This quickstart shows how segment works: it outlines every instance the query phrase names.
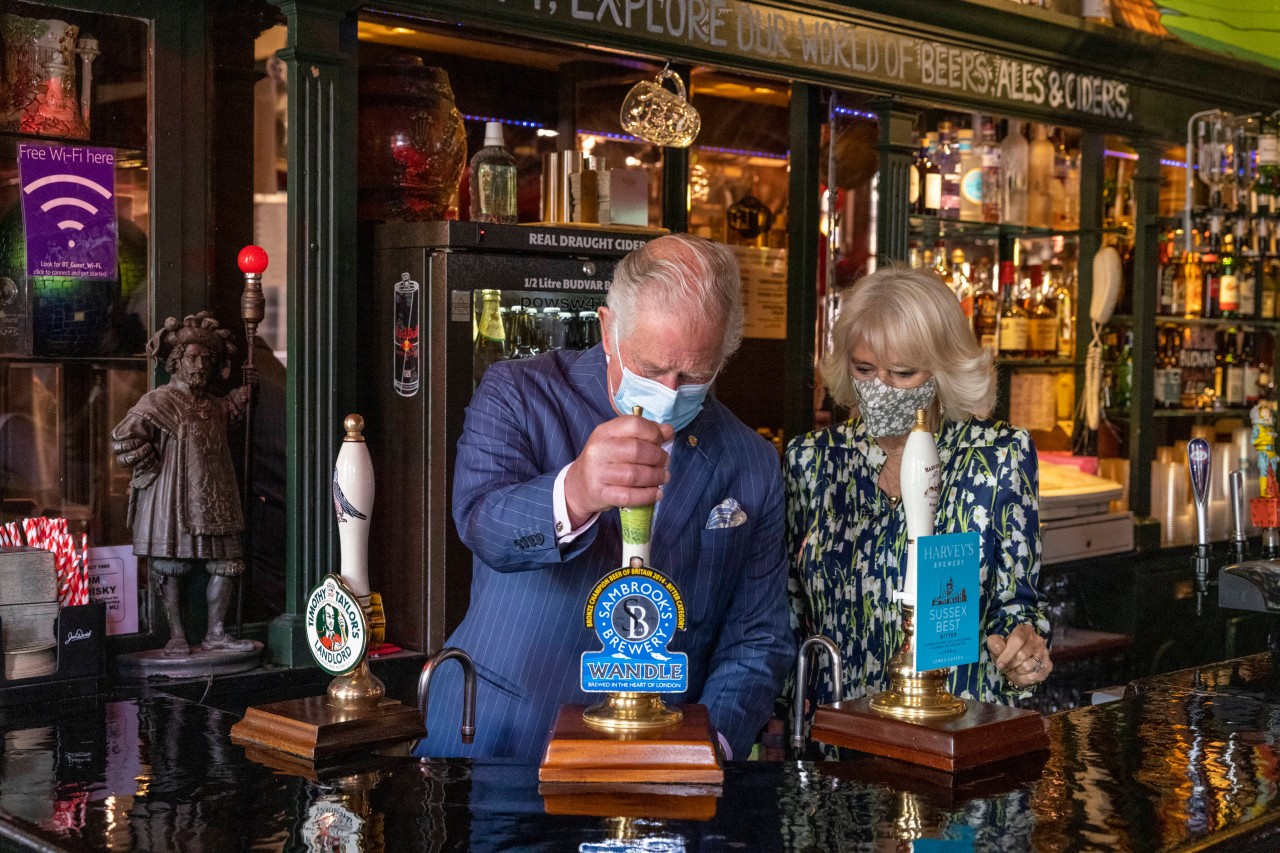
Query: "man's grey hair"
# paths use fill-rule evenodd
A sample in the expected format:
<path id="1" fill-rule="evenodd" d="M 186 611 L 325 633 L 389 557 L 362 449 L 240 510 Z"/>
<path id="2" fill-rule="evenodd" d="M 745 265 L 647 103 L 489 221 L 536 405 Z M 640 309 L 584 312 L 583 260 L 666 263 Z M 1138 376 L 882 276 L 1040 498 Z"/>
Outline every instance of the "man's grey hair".
<path id="1" fill-rule="evenodd" d="M 618 340 L 626 340 L 642 312 L 658 312 L 683 319 L 693 326 L 704 323 L 723 330 L 722 359 L 728 359 L 738 348 L 742 339 L 744 320 L 741 283 L 736 255 L 728 247 L 689 234 L 669 234 L 651 241 L 624 257 L 616 268 L 606 303 L 616 317 Z"/>

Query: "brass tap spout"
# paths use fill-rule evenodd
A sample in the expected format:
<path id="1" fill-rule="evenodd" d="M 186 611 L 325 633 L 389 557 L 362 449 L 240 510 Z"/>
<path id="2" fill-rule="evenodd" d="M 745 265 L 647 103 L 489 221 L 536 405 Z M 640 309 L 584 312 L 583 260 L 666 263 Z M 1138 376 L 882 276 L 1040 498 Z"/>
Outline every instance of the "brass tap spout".
<path id="1" fill-rule="evenodd" d="M 450 659 L 456 659 L 464 670 L 464 698 L 462 722 L 460 730 L 462 742 L 469 744 L 473 742 L 476 729 L 475 724 L 476 672 L 473 660 L 463 649 L 447 647 L 439 650 L 426 661 L 420 675 L 418 686 L 418 703 L 423 719 L 424 726 L 426 725 L 432 675 L 441 664 Z"/>
<path id="2" fill-rule="evenodd" d="M 806 743 L 803 729 L 804 707 L 806 696 L 808 674 L 808 653 L 811 648 L 818 647 L 825 650 L 830 659 L 833 671 L 833 701 L 840 702 L 843 695 L 843 675 L 842 656 L 835 642 L 823 635 L 816 635 L 808 638 L 800 645 L 797 657 L 795 692 L 792 713 L 792 747 L 801 751 Z"/>

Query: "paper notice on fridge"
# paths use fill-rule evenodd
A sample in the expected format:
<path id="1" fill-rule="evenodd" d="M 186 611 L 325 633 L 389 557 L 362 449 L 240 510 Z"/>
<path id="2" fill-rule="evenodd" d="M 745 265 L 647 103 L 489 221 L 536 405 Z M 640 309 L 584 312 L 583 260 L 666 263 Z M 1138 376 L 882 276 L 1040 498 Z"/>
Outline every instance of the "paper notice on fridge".
<path id="1" fill-rule="evenodd" d="M 90 601 L 106 603 L 106 629 L 109 636 L 113 635 L 138 633 L 138 563 L 130 545 L 89 548 L 87 559 L 89 577 Z"/>
<path id="2" fill-rule="evenodd" d="M 1056 381 L 1055 373 L 1037 373 L 1014 373 L 1011 378 L 1009 412 L 1009 422 L 1015 426 L 1028 430 L 1052 430 L 1055 424 L 1057 408 Z"/>
<path id="3" fill-rule="evenodd" d="M 785 249 L 769 249 L 739 246 L 732 247 L 738 258 L 744 303 L 744 338 L 785 339 L 787 314 L 787 269 Z"/>

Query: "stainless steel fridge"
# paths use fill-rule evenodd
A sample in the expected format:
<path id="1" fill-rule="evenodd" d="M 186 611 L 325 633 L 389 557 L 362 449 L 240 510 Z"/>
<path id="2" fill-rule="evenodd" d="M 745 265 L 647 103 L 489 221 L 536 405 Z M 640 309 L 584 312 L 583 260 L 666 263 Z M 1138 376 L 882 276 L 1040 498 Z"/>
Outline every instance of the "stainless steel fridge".
<path id="1" fill-rule="evenodd" d="M 372 343 L 372 374 L 363 378 L 360 403 L 377 479 L 370 542 L 371 586 L 383 597 L 389 643 L 424 651 L 436 650 L 464 614 L 469 598 L 471 556 L 458 537 L 451 515 L 452 472 L 466 407 L 476 382 L 474 355 L 482 291 L 498 291 L 508 319 L 532 308 L 541 324 L 551 315 L 568 327 L 567 345 L 585 347 L 593 341 L 589 315 L 604 301 L 616 261 L 660 232 L 442 221 L 376 225 L 372 234 L 371 321 L 361 323 Z"/>

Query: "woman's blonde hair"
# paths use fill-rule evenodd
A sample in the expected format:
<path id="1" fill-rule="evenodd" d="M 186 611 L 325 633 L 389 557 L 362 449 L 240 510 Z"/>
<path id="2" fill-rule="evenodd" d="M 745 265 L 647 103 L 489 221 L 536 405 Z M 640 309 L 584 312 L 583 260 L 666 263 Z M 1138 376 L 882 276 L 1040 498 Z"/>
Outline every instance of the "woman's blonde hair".
<path id="1" fill-rule="evenodd" d="M 928 371 L 935 377 L 943 415 L 953 420 L 989 416 L 995 403 L 996 385 L 991 355 L 978 344 L 954 294 L 933 271 L 889 265 L 859 280 L 843 298 L 838 316 L 832 328 L 832 349 L 819 366 L 833 400 L 857 412 L 857 400 L 851 373 L 853 349 L 862 344 L 871 351 L 880 364 Z"/>

